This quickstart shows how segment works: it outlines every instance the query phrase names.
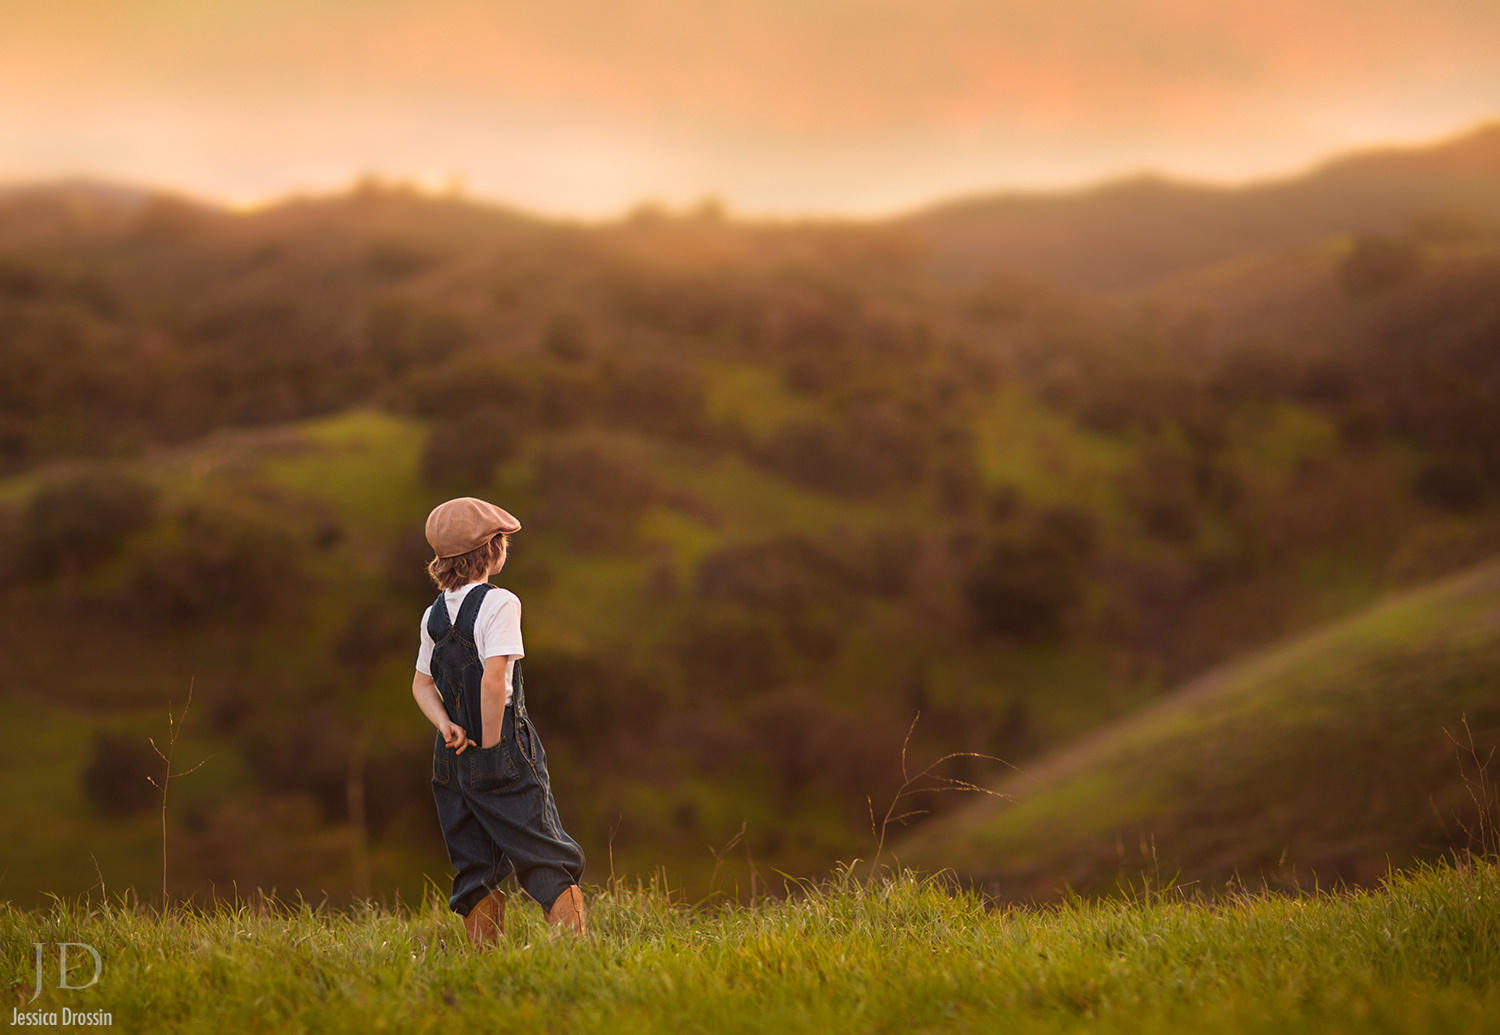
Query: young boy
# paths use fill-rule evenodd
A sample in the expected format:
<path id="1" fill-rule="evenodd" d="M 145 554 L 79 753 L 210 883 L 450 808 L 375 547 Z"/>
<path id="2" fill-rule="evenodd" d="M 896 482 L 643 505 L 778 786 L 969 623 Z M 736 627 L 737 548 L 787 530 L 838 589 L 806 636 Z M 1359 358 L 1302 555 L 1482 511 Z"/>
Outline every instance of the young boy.
<path id="1" fill-rule="evenodd" d="M 514 593 L 487 582 L 505 565 L 510 534 L 520 530 L 520 522 L 504 509 L 474 497 L 446 501 L 429 513 L 425 535 L 435 554 L 427 570 L 442 592 L 423 614 L 412 696 L 436 729 L 431 781 L 440 824 L 455 873 L 449 905 L 464 918 L 468 939 L 477 947 L 495 944 L 504 932 L 504 894 L 497 886 L 513 871 L 526 892 L 541 905 L 547 921 L 582 937 L 587 931 L 579 883 L 586 859 L 579 845 L 563 829 L 552 794 L 544 749 L 526 709 L 521 668 L 520 602 Z"/>

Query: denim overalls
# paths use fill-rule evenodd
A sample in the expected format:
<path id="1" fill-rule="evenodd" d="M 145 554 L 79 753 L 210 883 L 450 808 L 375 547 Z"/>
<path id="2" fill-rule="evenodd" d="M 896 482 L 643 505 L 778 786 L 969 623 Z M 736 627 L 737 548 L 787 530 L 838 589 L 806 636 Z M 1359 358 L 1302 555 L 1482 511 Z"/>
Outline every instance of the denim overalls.
<path id="1" fill-rule="evenodd" d="M 480 695 L 483 665 L 474 642 L 474 623 L 490 584 L 482 583 L 467 592 L 455 620 L 450 621 L 443 593 L 438 595 L 427 624 L 434 645 L 430 667 L 450 720 L 465 730 L 474 743 L 459 755 L 436 735 L 432 769 L 434 799 L 449 857 L 456 869 L 449 905 L 462 916 L 514 871 L 520 884 L 546 911 L 565 888 L 580 881 L 586 860 L 581 847 L 563 829 L 552 794 L 543 746 L 526 711 L 520 657 L 513 662 L 513 699 L 504 709 L 499 742 L 489 749 L 477 746 L 482 739 Z"/>

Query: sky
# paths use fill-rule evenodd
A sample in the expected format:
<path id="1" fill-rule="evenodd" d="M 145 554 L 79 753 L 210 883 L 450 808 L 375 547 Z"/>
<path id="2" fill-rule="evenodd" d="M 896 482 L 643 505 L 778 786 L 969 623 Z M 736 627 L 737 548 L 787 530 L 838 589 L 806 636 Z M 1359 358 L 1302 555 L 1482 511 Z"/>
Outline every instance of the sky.
<path id="1" fill-rule="evenodd" d="M 430 191 L 454 190 L 544 215 L 588 220 L 616 217 L 644 200 L 679 209 L 713 196 L 735 216 L 887 216 L 955 196 L 1009 189 L 1066 188 L 1148 170 L 1228 184 L 1294 173 L 1336 153 L 1366 145 L 1436 141 L 1500 116 L 1500 0 L 449 0 L 0 0 L 0 183 L 79 174 L 167 188 L 248 208 L 290 195 L 340 191 L 365 174 L 411 181 Z"/>

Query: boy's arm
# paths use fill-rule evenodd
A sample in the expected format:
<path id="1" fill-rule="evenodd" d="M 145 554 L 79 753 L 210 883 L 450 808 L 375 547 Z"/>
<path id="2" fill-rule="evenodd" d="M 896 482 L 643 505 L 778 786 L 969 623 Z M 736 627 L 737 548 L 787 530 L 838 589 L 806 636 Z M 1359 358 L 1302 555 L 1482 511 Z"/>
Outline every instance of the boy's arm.
<path id="1" fill-rule="evenodd" d="M 486 748 L 492 747 L 499 743 L 506 700 L 511 686 L 513 663 L 516 655 L 497 655 L 485 659 L 481 688 L 482 735 L 479 746 Z"/>
<path id="2" fill-rule="evenodd" d="M 412 691 L 414 699 L 424 714 L 442 735 L 447 746 L 457 749 L 456 753 L 461 754 L 466 747 L 473 744 L 465 730 L 450 721 L 433 678 L 417 669 L 414 676 Z"/>

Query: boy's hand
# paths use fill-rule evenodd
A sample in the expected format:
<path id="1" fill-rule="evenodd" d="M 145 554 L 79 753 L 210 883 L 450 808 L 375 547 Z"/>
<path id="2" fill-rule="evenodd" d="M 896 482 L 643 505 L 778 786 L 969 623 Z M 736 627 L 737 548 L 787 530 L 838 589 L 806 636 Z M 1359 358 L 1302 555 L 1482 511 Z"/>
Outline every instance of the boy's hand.
<path id="1" fill-rule="evenodd" d="M 444 720 L 439 726 L 439 731 L 442 736 L 447 747 L 456 749 L 456 754 L 460 754 L 469 746 L 473 746 L 473 741 L 469 739 L 465 730 L 448 720 Z"/>

